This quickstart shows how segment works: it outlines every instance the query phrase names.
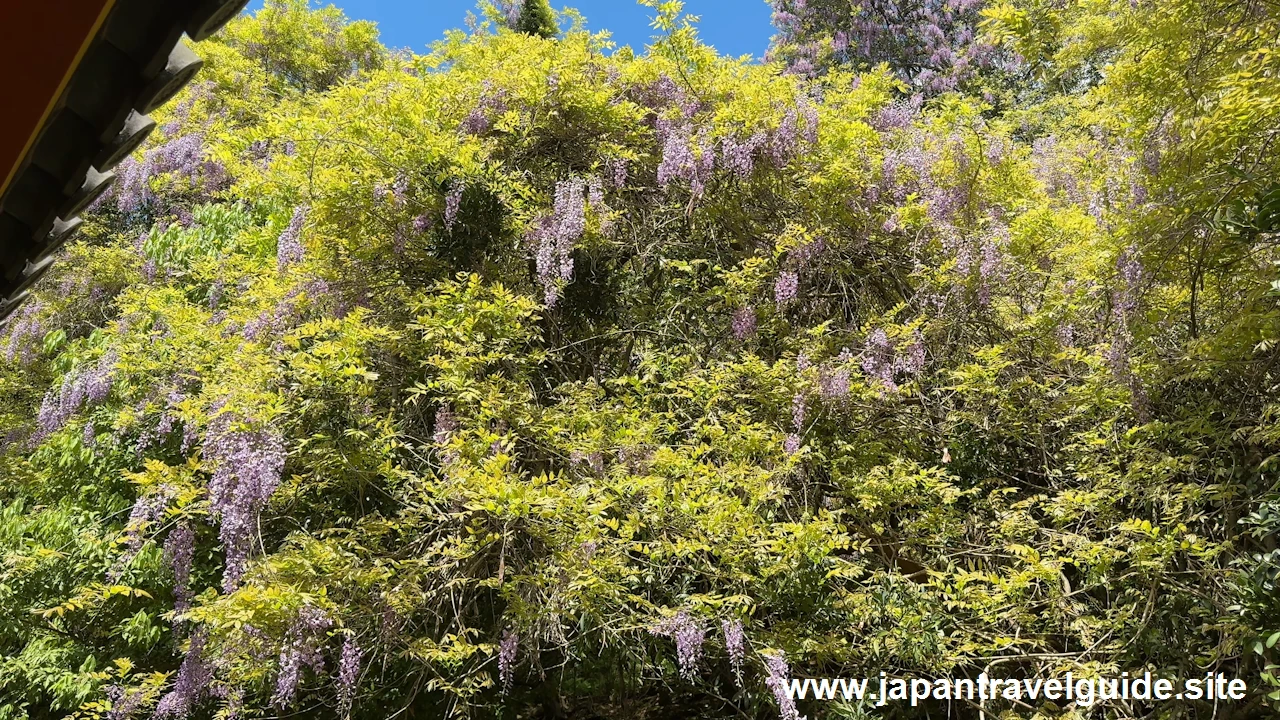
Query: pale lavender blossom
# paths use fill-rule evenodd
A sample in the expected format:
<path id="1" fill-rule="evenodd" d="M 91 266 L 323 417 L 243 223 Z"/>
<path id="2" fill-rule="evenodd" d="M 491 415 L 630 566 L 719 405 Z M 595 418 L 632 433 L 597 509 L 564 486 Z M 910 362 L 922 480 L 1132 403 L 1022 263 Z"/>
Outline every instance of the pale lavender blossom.
<path id="1" fill-rule="evenodd" d="M 705 627 L 685 610 L 681 610 L 674 615 L 665 618 L 650 628 L 650 632 L 656 635 L 669 637 L 675 640 L 677 648 L 677 660 L 681 676 L 691 681 L 695 676 L 702 653 L 702 648 L 705 638 Z"/>
<path id="2" fill-rule="evenodd" d="M 910 376 L 917 377 L 922 374 L 926 361 L 926 350 L 923 337 L 918 329 L 912 333 L 912 341 L 900 352 L 895 360 L 895 367 Z"/>
<path id="3" fill-rule="evenodd" d="M 189 523 L 182 521 L 169 534 L 164 546 L 164 554 L 174 576 L 174 587 L 175 609 L 179 614 L 190 609 L 191 591 L 189 586 L 191 569 L 194 556 L 195 533 Z"/>
<path id="4" fill-rule="evenodd" d="M 691 148 L 692 127 L 687 124 L 674 125 L 668 120 L 659 118 L 658 125 L 659 135 L 663 143 L 662 158 L 658 170 L 658 183 L 665 188 L 675 179 L 691 179 L 696 172 L 696 160 Z"/>
<path id="5" fill-rule="evenodd" d="M 213 668 L 202 658 L 207 635 L 201 627 L 192 635 L 189 649 L 180 667 L 172 690 L 162 698 L 156 707 L 153 717 L 157 720 L 168 718 L 186 718 L 190 716 L 196 705 L 209 691 L 209 687 L 213 677 Z"/>
<path id="6" fill-rule="evenodd" d="M 721 142 L 721 154 L 724 167 L 740 179 L 746 180 L 751 176 L 754 169 L 756 152 L 766 144 L 767 139 L 765 133 L 757 131 L 745 141 L 739 142 L 734 136 L 725 137 Z"/>
<path id="7" fill-rule="evenodd" d="M 605 170 L 606 177 L 610 178 L 612 184 L 615 189 L 623 188 L 626 184 L 628 177 L 628 164 L 627 160 L 620 158 L 614 158 L 606 161 Z"/>
<path id="8" fill-rule="evenodd" d="M 223 543 L 226 555 L 223 583 L 226 592 L 234 590 L 243 574 L 257 533 L 258 518 L 280 483 L 286 454 L 283 439 L 277 428 L 247 422 L 228 412 L 220 412 L 211 420 L 204 444 L 205 455 L 213 465 L 213 475 L 209 482 L 210 515 L 219 523 L 219 536 Z"/>
<path id="9" fill-rule="evenodd" d="M 781 271 L 775 282 L 775 300 L 780 309 L 797 298 L 799 279 L 797 273 L 790 271 Z"/>
<path id="10" fill-rule="evenodd" d="M 802 352 L 797 355 L 797 369 L 799 372 L 803 372 L 809 369 L 813 365 L 807 353 Z"/>
<path id="11" fill-rule="evenodd" d="M 291 219 L 288 225 L 278 238 L 277 247 L 277 261 L 279 270 L 283 270 L 290 265 L 301 262 L 305 255 L 305 249 L 301 239 L 301 234 L 309 209 L 306 205 L 300 205 L 294 209 Z"/>
<path id="12" fill-rule="evenodd" d="M 805 395 L 798 393 L 793 397 L 792 406 L 792 419 L 793 427 L 798 431 L 802 430 L 805 422 L 806 417 L 807 405 Z"/>
<path id="13" fill-rule="evenodd" d="M 732 325 L 734 336 L 740 341 L 744 341 L 752 336 L 756 332 L 757 320 L 755 310 L 749 306 L 737 309 L 733 316 Z"/>
<path id="14" fill-rule="evenodd" d="M 310 667 L 316 674 L 323 671 L 324 663 L 321 643 L 324 631 L 331 627 L 333 621 L 321 610 L 311 606 L 303 606 L 289 629 L 279 655 L 276 687 L 270 703 L 277 708 L 285 708 L 293 701 L 300 683 L 303 667 Z"/>
<path id="15" fill-rule="evenodd" d="M 773 653 L 762 654 L 767 670 L 766 686 L 771 690 L 778 704 L 782 720 L 799 720 L 800 716 L 794 700 L 788 692 L 789 676 L 789 669 L 783 653 L 780 651 Z"/>
<path id="16" fill-rule="evenodd" d="M 339 702 L 341 707 L 348 711 L 351 707 L 359 676 L 363 652 L 357 643 L 353 634 L 347 634 L 341 652 L 338 668 L 338 680 Z"/>
<path id="17" fill-rule="evenodd" d="M 861 363 L 862 370 L 870 377 L 876 379 L 889 391 L 897 391 L 897 385 L 894 379 L 894 356 L 895 348 L 883 329 L 877 328 L 868 336 Z"/>
<path id="18" fill-rule="evenodd" d="M 519 642 L 519 635 L 511 629 L 505 629 L 499 646 L 498 662 L 500 683 L 504 694 L 509 693 L 513 685 L 514 679 L 514 670 Z"/>
<path id="19" fill-rule="evenodd" d="M 829 402 L 845 400 L 850 391 L 850 372 L 848 368 L 843 366 L 839 366 L 833 369 L 821 371 L 819 379 L 819 393 L 824 400 Z"/>
<path id="20" fill-rule="evenodd" d="M 460 208 L 464 189 L 464 185 L 460 182 L 456 182 L 451 185 L 450 190 L 445 199 L 445 210 L 444 219 L 446 231 L 451 232 L 456 222 Z"/>
<path id="21" fill-rule="evenodd" d="M 407 201 L 407 195 L 409 187 L 409 179 L 407 175 L 400 173 L 392 185 L 392 195 L 397 206 L 403 206 Z"/>
<path id="22" fill-rule="evenodd" d="M 6 359 L 12 363 L 18 357 L 24 366 L 34 360 L 40 349 L 42 341 L 47 332 L 42 314 L 45 305 L 38 301 L 32 301 L 24 304 L 11 325 L 5 353 Z"/>
<path id="23" fill-rule="evenodd" d="M 738 619 L 722 621 L 722 630 L 725 643 L 736 680 L 740 685 L 742 668 L 745 657 L 745 635 L 743 623 Z"/>
<path id="24" fill-rule="evenodd" d="M 586 221 L 586 183 L 578 178 L 557 182 L 553 214 L 537 221 L 527 239 L 535 248 L 535 265 L 538 278 L 544 289 L 545 300 L 548 307 L 555 307 L 559 298 L 559 283 L 572 280 L 574 263 L 572 255 L 576 241 L 585 233 Z"/>
<path id="25" fill-rule="evenodd" d="M 107 353 L 93 366 L 79 368 L 65 375 L 58 389 L 50 389 L 44 397 L 37 417 L 38 428 L 32 439 L 33 443 L 38 444 L 65 426 L 72 416 L 85 407 L 98 404 L 108 397 L 113 382 L 115 361 L 115 354 Z"/>
<path id="26" fill-rule="evenodd" d="M 415 217 L 413 221 L 413 228 L 416 233 L 420 235 L 425 233 L 429 228 L 431 224 L 430 217 L 424 214 Z"/>
<path id="27" fill-rule="evenodd" d="M 107 715 L 107 720 L 127 720 L 138 710 L 145 698 L 144 689 L 138 688 L 131 691 L 122 686 L 113 685 L 108 687 L 104 693 L 111 703 L 111 708 Z"/>
<path id="28" fill-rule="evenodd" d="M 786 436 L 784 440 L 784 452 L 789 456 L 797 453 L 801 447 L 802 441 L 799 435 L 792 433 Z"/>

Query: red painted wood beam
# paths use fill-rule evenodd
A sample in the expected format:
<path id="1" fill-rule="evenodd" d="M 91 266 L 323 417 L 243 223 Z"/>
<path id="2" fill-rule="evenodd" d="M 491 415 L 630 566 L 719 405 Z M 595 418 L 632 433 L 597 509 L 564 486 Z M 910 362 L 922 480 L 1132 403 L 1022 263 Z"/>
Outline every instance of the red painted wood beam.
<path id="1" fill-rule="evenodd" d="M 86 50 L 114 4 L 114 0 L 16 0 L 0 3 L 0 71 L 5 79 L 0 94 L 0 174 L 0 196 L 8 186 L 21 162 L 36 140 L 40 130 Z"/>

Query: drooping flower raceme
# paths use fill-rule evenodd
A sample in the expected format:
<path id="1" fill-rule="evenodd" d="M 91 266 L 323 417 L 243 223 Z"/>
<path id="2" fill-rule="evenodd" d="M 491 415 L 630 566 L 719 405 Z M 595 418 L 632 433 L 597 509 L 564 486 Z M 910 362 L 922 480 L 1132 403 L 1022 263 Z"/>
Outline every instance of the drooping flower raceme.
<path id="1" fill-rule="evenodd" d="M 582 179 L 573 178 L 557 183 L 553 214 L 536 222 L 528 241 L 535 247 L 535 262 L 538 279 L 544 290 L 544 300 L 548 307 L 555 307 L 559 298 L 559 283 L 572 280 L 574 263 L 572 255 L 576 241 L 585 233 L 586 221 L 586 184 Z"/>
<path id="2" fill-rule="evenodd" d="M 171 691 L 162 698 L 156 707 L 153 718 L 160 720 L 167 718 L 187 718 L 200 700 L 209 692 L 209 687 L 213 677 L 213 669 L 203 657 L 206 635 L 204 629 L 198 629 L 191 637 L 189 649 L 179 669 L 175 683 Z"/>
<path id="3" fill-rule="evenodd" d="M 782 652 L 778 651 L 773 653 L 762 654 L 767 669 L 766 685 L 772 692 L 778 704 L 782 720 L 799 720 L 800 716 L 793 699 L 788 691 L 789 675 L 789 668 Z"/>
<path id="4" fill-rule="evenodd" d="M 350 710 L 359 676 L 363 652 L 352 634 L 348 634 L 344 641 L 339 661 L 338 672 L 338 689 L 340 706 L 346 710 Z"/>
<path id="5" fill-rule="evenodd" d="M 775 299 L 776 303 L 780 308 L 790 303 L 797 297 L 799 280 L 797 273 L 790 271 L 781 271 L 775 282 Z"/>
<path id="6" fill-rule="evenodd" d="M 273 707 L 285 708 L 293 701 L 300 683 L 303 667 L 309 667 L 316 673 L 322 672 L 324 668 L 322 646 L 323 632 L 332 626 L 332 620 L 320 609 L 310 606 L 303 606 L 289 630 L 280 652 L 276 688 L 271 700 Z"/>
<path id="7" fill-rule="evenodd" d="M 732 324 L 733 332 L 736 339 L 743 341 L 749 338 L 755 333 L 757 324 L 756 314 L 754 308 L 748 306 L 737 309 L 733 315 Z"/>
<path id="8" fill-rule="evenodd" d="M 164 554 L 174 575 L 175 610 L 181 614 L 190 608 L 191 592 L 189 585 L 192 562 L 194 558 L 194 547 L 195 535 L 190 523 L 182 522 L 171 531 L 164 545 Z"/>
<path id="9" fill-rule="evenodd" d="M 894 346 L 883 329 L 877 328 L 868 335 L 866 347 L 861 362 L 862 369 L 868 376 L 877 379 L 888 391 L 896 391 L 898 387 L 894 379 Z"/>
<path id="10" fill-rule="evenodd" d="M 677 613 L 664 619 L 650 628 L 652 634 L 669 637 L 675 640 L 677 648 L 677 660 L 681 675 L 687 679 L 692 679 L 696 674 L 697 666 L 701 658 L 706 629 L 701 622 L 682 609 Z"/>
<path id="11" fill-rule="evenodd" d="M 113 384 L 116 356 L 112 353 L 107 353 L 94 365 L 78 368 L 64 376 L 63 381 L 56 390 L 51 389 L 45 396 L 38 414 L 38 430 L 31 440 L 35 443 L 39 443 L 64 426 L 70 418 L 83 408 L 99 404 L 108 397 Z"/>
<path id="12" fill-rule="evenodd" d="M 519 635 L 511 629 L 505 629 L 499 647 L 498 665 L 501 686 L 504 694 L 510 692 L 514 679 L 514 669 L 519 641 Z"/>
<path id="13" fill-rule="evenodd" d="M 154 491 L 138 497 L 132 509 L 121 539 L 126 550 L 108 573 L 108 577 L 113 581 L 118 578 L 126 565 L 134 559 L 143 546 L 146 532 L 152 524 L 161 519 L 177 491 L 172 485 L 162 484 Z"/>
<path id="14" fill-rule="evenodd" d="M 288 225 L 279 237 L 277 247 L 277 260 L 279 269 L 283 270 L 290 265 L 303 261 L 305 250 L 301 240 L 301 234 L 308 212 L 308 207 L 304 205 L 297 206 Z"/>
<path id="15" fill-rule="evenodd" d="M 742 667 L 745 656 L 745 636 L 743 623 L 738 619 L 722 621 L 722 630 L 725 644 L 735 676 L 736 681 L 740 684 Z"/>
<path id="16" fill-rule="evenodd" d="M 280 483 L 286 454 L 283 439 L 278 429 L 244 422 L 230 413 L 224 412 L 214 416 L 205 439 L 204 450 L 214 469 L 209 485 L 210 512 L 219 525 L 219 536 L 224 545 L 226 556 L 223 584 L 228 593 L 236 587 L 244 572 L 257 530 L 258 518 Z"/>
<path id="17" fill-rule="evenodd" d="M 444 218 L 445 228 L 447 232 L 452 232 L 460 210 L 462 197 L 464 190 L 464 185 L 459 182 L 453 182 L 445 199 L 445 207 Z"/>

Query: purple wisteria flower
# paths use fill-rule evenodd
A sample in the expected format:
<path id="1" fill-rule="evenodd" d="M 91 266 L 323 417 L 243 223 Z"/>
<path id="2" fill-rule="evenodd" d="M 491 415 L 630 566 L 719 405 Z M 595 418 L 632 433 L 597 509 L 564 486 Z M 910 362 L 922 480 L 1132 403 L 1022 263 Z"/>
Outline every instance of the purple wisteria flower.
<path id="1" fill-rule="evenodd" d="M 232 179 L 222 164 L 204 158 L 204 136 L 196 133 L 175 138 L 149 150 L 140 158 L 130 157 L 122 163 L 118 172 L 119 180 L 96 204 L 114 201 L 121 211 L 128 214 L 154 204 L 158 199 L 151 187 L 151 179 L 163 175 L 170 175 L 173 180 L 183 182 L 202 196 L 207 197 L 229 186 Z"/>
<path id="2" fill-rule="evenodd" d="M 677 660 L 681 676 L 688 680 L 692 680 L 696 676 L 697 666 L 701 658 L 706 629 L 701 622 L 692 616 L 684 609 L 674 615 L 665 618 L 650 628 L 650 632 L 656 635 L 669 637 L 675 640 L 677 648 Z"/>
<path id="3" fill-rule="evenodd" d="M 879 380 L 883 387 L 889 391 L 896 391 L 898 387 L 894 379 L 894 356 L 895 348 L 883 329 L 878 328 L 869 334 L 861 362 L 861 368 L 870 377 Z"/>
<path id="4" fill-rule="evenodd" d="M 201 628 L 192 633 L 189 649 L 179 669 L 173 689 L 161 699 L 156 708 L 153 716 L 154 720 L 162 720 L 166 718 L 186 718 L 190 716 L 195 706 L 209 691 L 209 687 L 213 677 L 213 668 L 202 658 L 207 637 L 206 632 Z"/>
<path id="5" fill-rule="evenodd" d="M 627 160 L 619 158 L 613 158 L 606 161 L 605 168 L 605 176 L 610 179 L 614 188 L 619 189 L 625 187 L 628 177 L 628 164 Z"/>
<path id="6" fill-rule="evenodd" d="M 662 157 L 658 170 L 658 182 L 665 189 L 673 180 L 692 177 L 696 168 L 696 161 L 691 148 L 692 127 L 686 123 L 675 124 L 664 118 L 658 120 L 658 131 L 663 144 Z"/>
<path id="7" fill-rule="evenodd" d="M 743 623 L 738 619 L 722 621 L 722 630 L 725 644 L 735 676 L 736 681 L 740 684 L 742 667 L 745 657 L 745 635 Z"/>
<path id="8" fill-rule="evenodd" d="M 511 629 L 505 629 L 499 646 L 498 665 L 501 688 L 504 694 L 509 693 L 513 685 L 514 679 L 514 670 L 519 642 L 519 635 Z"/>
<path id="9" fill-rule="evenodd" d="M 176 495 L 176 489 L 169 484 L 161 484 L 155 491 L 138 497 L 132 509 L 122 537 L 125 552 L 117 561 L 107 577 L 113 581 L 118 579 L 123 569 L 140 552 L 145 540 L 145 534 L 151 525 L 162 518 L 170 503 Z"/>
<path id="10" fill-rule="evenodd" d="M 164 554 L 174 575 L 174 587 L 175 609 L 179 614 L 190 609 L 191 591 L 189 586 L 191 569 L 194 556 L 195 533 L 190 524 L 186 522 L 182 522 L 170 532 L 164 546 Z"/>
<path id="11" fill-rule="evenodd" d="M 789 433 L 784 440 L 784 451 L 788 456 L 796 454 L 800 449 L 802 442 L 800 436 L 794 433 Z"/>
<path id="12" fill-rule="evenodd" d="M 527 241 L 535 247 L 535 263 L 538 279 L 544 290 L 544 301 L 549 308 L 558 304 L 560 283 L 572 280 L 574 263 L 572 255 L 576 241 L 585 233 L 587 201 L 585 195 L 588 186 L 582 179 L 574 178 L 557 183 L 553 214 L 537 221 Z"/>
<path id="13" fill-rule="evenodd" d="M 429 216 L 423 214 L 415 217 L 412 224 L 414 232 L 420 235 L 425 233 L 430 228 L 431 220 Z"/>
<path id="14" fill-rule="evenodd" d="M 344 641 L 339 661 L 338 672 L 338 690 L 340 706 L 346 711 L 350 710 L 354 697 L 360 671 L 363 652 L 356 641 L 353 634 L 348 634 Z"/>
<path id="15" fill-rule="evenodd" d="M 224 545 L 226 556 L 223 584 L 227 592 L 234 590 L 245 570 L 257 530 L 259 515 L 280 483 L 286 454 L 283 438 L 276 427 L 265 427 L 246 422 L 228 412 L 221 412 L 212 419 L 205 439 L 204 450 L 213 467 L 213 475 L 209 483 L 210 513 L 219 525 L 219 536 Z"/>
<path id="16" fill-rule="evenodd" d="M 1117 269 L 1121 285 L 1114 303 L 1116 311 L 1125 316 L 1130 315 L 1137 307 L 1140 288 L 1144 278 L 1144 271 L 1137 248 L 1131 246 L 1120 253 L 1117 263 Z"/>
<path id="17" fill-rule="evenodd" d="M 491 80 L 484 80 L 481 94 L 476 106 L 461 123 L 460 128 L 464 134 L 475 135 L 483 135 L 491 130 L 496 119 L 507 112 L 506 91 L 500 90 L 494 91 Z"/>
<path id="18" fill-rule="evenodd" d="M 775 282 L 775 299 L 776 303 L 780 309 L 795 300 L 798 294 L 799 279 L 797 273 L 790 271 L 781 271 Z"/>
<path id="19" fill-rule="evenodd" d="M 755 310 L 751 306 L 746 306 L 735 311 L 732 321 L 732 327 L 735 338 L 740 341 L 744 341 L 752 336 L 756 332 L 757 320 Z"/>
<path id="20" fill-rule="evenodd" d="M 926 361 L 926 350 L 923 336 L 918 329 L 913 331 L 912 340 L 899 354 L 895 360 L 895 369 L 905 373 L 912 377 L 919 377 L 923 372 Z"/>
<path id="21" fill-rule="evenodd" d="M 111 703 L 111 708 L 107 715 L 107 720 L 127 720 L 138 710 L 146 696 L 145 691 L 141 688 L 131 690 L 119 685 L 113 685 L 106 688 L 105 695 Z"/>
<path id="22" fill-rule="evenodd" d="M 316 673 L 322 672 L 324 667 L 322 647 L 323 632 L 332 626 L 332 620 L 320 609 L 310 606 L 303 606 L 288 632 L 279 656 L 276 687 L 271 700 L 273 706 L 282 709 L 292 703 L 301 681 L 303 667 L 309 667 Z"/>
<path id="23" fill-rule="evenodd" d="M 767 137 L 764 132 L 758 131 L 743 141 L 739 141 L 733 136 L 723 138 L 721 142 L 721 153 L 723 166 L 741 180 L 749 179 L 754 169 L 757 152 L 766 144 Z"/>
<path id="24" fill-rule="evenodd" d="M 821 371 L 819 379 L 819 393 L 825 402 L 837 402 L 846 399 L 850 391 L 850 372 L 848 368 L 843 366 L 843 360 L 841 365 L 831 369 Z"/>
<path id="25" fill-rule="evenodd" d="M 305 249 L 301 240 L 301 234 L 309 209 L 306 205 L 300 205 L 294 210 L 289 224 L 279 237 L 277 245 L 277 260 L 279 269 L 283 270 L 290 265 L 298 263 L 304 259 Z"/>
<path id="26" fill-rule="evenodd" d="M 12 363 L 18 357 L 23 365 L 30 363 L 40 351 L 41 343 L 48 330 L 45 325 L 43 316 L 44 304 L 38 301 L 32 301 L 23 305 L 10 327 L 8 340 L 5 350 L 5 358 Z"/>
<path id="27" fill-rule="evenodd" d="M 789 676 L 789 669 L 784 654 L 780 651 L 762 654 L 767 669 L 766 685 L 772 692 L 778 704 L 782 720 L 799 720 L 800 716 L 794 700 L 788 692 Z"/>
<path id="28" fill-rule="evenodd" d="M 43 399 L 37 418 L 39 427 L 31 439 L 33 443 L 38 444 L 65 426 L 72 416 L 84 408 L 99 404 L 109 396 L 114 376 L 116 357 L 113 353 L 106 353 L 95 365 L 78 368 L 66 375 L 58 389 L 50 389 Z"/>
<path id="29" fill-rule="evenodd" d="M 806 417 L 807 405 L 804 394 L 798 393 L 793 397 L 792 406 L 792 422 L 795 430 L 802 431 Z"/>
<path id="30" fill-rule="evenodd" d="M 464 185 L 460 182 L 453 182 L 445 199 L 445 206 L 444 221 L 446 231 L 451 233 L 456 222 L 459 212 L 464 189 Z"/>

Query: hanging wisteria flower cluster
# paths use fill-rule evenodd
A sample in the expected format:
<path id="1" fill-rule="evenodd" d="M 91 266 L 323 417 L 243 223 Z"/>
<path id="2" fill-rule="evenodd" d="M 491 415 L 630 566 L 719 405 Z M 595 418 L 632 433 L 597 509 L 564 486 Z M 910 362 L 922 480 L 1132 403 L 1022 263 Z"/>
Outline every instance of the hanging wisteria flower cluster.
<path id="1" fill-rule="evenodd" d="M 519 642 L 519 635 L 511 629 L 505 629 L 499 647 L 498 663 L 500 682 L 503 693 L 510 693 L 514 680 L 514 670 Z"/>
<path id="2" fill-rule="evenodd" d="M 50 390 L 44 397 L 38 416 L 39 431 L 33 437 L 33 442 L 39 443 L 63 427 L 72 416 L 84 408 L 99 404 L 109 396 L 113 383 L 116 360 L 115 354 L 106 353 L 96 364 L 78 369 L 67 374 L 58 388 Z"/>
<path id="3" fill-rule="evenodd" d="M 505 91 L 500 89 L 495 91 L 490 80 L 484 80 L 481 94 L 476 106 L 461 123 L 462 132 L 469 135 L 483 135 L 491 130 L 496 119 L 502 116 L 508 109 Z"/>
<path id="4" fill-rule="evenodd" d="M 231 179 L 221 163 L 205 158 L 203 137 L 199 132 L 174 138 L 147 151 L 141 158 L 131 157 L 124 161 L 117 172 L 120 180 L 95 203 L 96 208 L 113 201 L 120 211 L 129 214 L 154 205 L 158 199 L 150 184 L 152 179 L 161 176 L 169 176 L 171 180 L 181 181 L 183 190 L 194 191 L 201 197 L 207 197 L 226 188 Z"/>
<path id="5" fill-rule="evenodd" d="M 192 634 L 189 648 L 180 667 L 172 690 L 161 698 L 153 714 L 154 720 L 163 720 L 167 718 L 187 719 L 201 699 L 209 693 L 214 674 L 212 666 L 203 657 L 207 634 L 201 627 Z"/>
<path id="6" fill-rule="evenodd" d="M 913 331 L 911 341 L 901 348 L 896 345 L 882 328 L 877 328 L 868 335 L 865 347 L 861 357 L 861 368 L 867 376 L 878 381 L 885 391 L 896 392 L 899 388 L 897 380 L 901 374 L 909 378 L 918 377 L 923 372 L 926 361 L 924 339 L 919 330 Z"/>
<path id="7" fill-rule="evenodd" d="M 32 300 L 24 304 L 11 322 L 7 342 L 5 346 L 5 359 L 12 363 L 17 358 L 24 364 L 28 364 L 34 360 L 40 349 L 40 345 L 48 330 L 45 323 L 43 302 Z"/>
<path id="8" fill-rule="evenodd" d="M 671 638 L 677 643 L 677 658 L 680 674 L 687 679 L 693 679 L 696 675 L 698 665 L 701 659 L 706 630 L 703 624 L 683 609 L 674 615 L 664 618 L 650 628 L 650 633 Z"/>
<path id="9" fill-rule="evenodd" d="M 294 699 L 300 683 L 304 667 L 308 667 L 318 674 L 322 673 L 324 665 L 323 652 L 324 633 L 333 623 L 326 613 L 312 606 L 303 606 L 289 629 L 285 642 L 280 651 L 276 686 L 271 702 L 277 708 L 287 707 Z M 355 662 L 358 668 L 358 657 Z"/>
<path id="10" fill-rule="evenodd" d="M 465 187 L 463 183 L 454 180 L 445 198 L 444 225 L 447 232 L 452 232 L 457 220 Z"/>
<path id="11" fill-rule="evenodd" d="M 740 685 L 743 662 L 745 658 L 746 639 L 742 620 L 733 619 L 722 621 L 722 631 L 725 644 L 736 680 Z"/>
<path id="12" fill-rule="evenodd" d="M 338 664 L 338 676 L 337 681 L 340 706 L 348 712 L 351 708 L 360 674 L 363 651 L 357 642 L 353 634 L 348 634 L 344 640 Z"/>
<path id="13" fill-rule="evenodd" d="M 848 63 L 869 68 L 887 62 L 899 77 L 920 90 L 934 95 L 956 89 L 979 71 L 998 66 L 1007 71 L 1017 68 L 1017 57 L 1005 57 L 994 46 L 980 38 L 977 29 L 982 20 L 981 11 L 986 3 L 982 0 L 773 0 L 773 23 L 779 32 L 770 51 L 771 56 L 784 55 L 792 73 L 811 77 L 831 63 Z"/>
<path id="14" fill-rule="evenodd" d="M 301 239 L 301 235 L 309 209 L 307 205 L 299 205 L 294 210 L 290 222 L 278 238 L 277 247 L 277 260 L 278 268 L 282 271 L 291 265 L 299 263 L 305 258 L 305 248 Z"/>
<path id="15" fill-rule="evenodd" d="M 572 280 L 574 263 L 572 256 L 576 241 L 582 237 L 586 227 L 586 182 L 578 178 L 557 182 L 553 213 L 536 221 L 527 239 L 528 243 L 534 248 L 537 277 L 544 290 L 544 302 L 550 308 L 554 308 L 559 299 L 560 284 Z"/>
<path id="16" fill-rule="evenodd" d="M 169 533 L 164 546 L 164 554 L 174 576 L 174 587 L 175 609 L 179 614 L 189 609 L 191 600 L 190 577 L 195 548 L 195 531 L 188 522 L 181 522 Z"/>
<path id="17" fill-rule="evenodd" d="M 794 700 L 788 690 L 788 685 L 790 678 L 789 668 L 784 655 L 781 651 L 762 654 L 767 672 L 766 684 L 773 694 L 778 705 L 782 720 L 799 720 L 800 716 Z"/>
<path id="18" fill-rule="evenodd" d="M 214 415 L 205 438 L 204 451 L 213 468 L 213 475 L 209 482 L 210 513 L 219 525 L 219 535 L 226 553 L 223 586 L 229 592 L 235 589 L 245 570 L 257 531 L 258 518 L 280 483 L 286 454 L 283 439 L 277 427 L 265 427 L 260 423 L 248 423 L 228 411 Z"/>

